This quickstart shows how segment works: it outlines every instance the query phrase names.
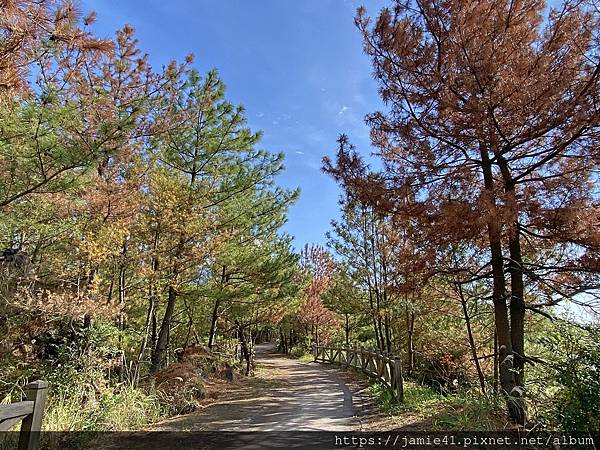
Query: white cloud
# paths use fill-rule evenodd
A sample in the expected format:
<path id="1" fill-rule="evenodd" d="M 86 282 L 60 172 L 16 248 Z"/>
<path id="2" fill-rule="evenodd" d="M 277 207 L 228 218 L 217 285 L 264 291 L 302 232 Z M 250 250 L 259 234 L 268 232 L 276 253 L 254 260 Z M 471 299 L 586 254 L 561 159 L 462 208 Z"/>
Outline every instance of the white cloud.
<path id="1" fill-rule="evenodd" d="M 305 153 L 301 151 L 296 151 L 295 153 L 299 155 L 304 155 Z"/>
<path id="2" fill-rule="evenodd" d="M 263 116 L 266 115 L 262 112 L 260 112 L 255 115 L 259 118 L 265 117 Z"/>
<path id="3" fill-rule="evenodd" d="M 338 111 L 338 115 L 342 115 L 351 108 L 345 105 L 343 105 L 341 109 Z"/>

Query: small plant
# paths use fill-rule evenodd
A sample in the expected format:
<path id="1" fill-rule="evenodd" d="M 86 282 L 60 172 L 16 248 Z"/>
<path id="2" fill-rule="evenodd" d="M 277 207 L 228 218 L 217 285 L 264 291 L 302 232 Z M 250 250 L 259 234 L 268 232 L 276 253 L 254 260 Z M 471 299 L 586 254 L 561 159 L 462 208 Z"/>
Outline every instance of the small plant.
<path id="1" fill-rule="evenodd" d="M 390 389 L 382 383 L 377 383 L 371 386 L 371 392 L 377 404 L 386 412 L 393 414 L 397 414 L 404 411 L 417 412 L 417 413 L 426 411 L 443 401 L 444 397 L 429 387 L 412 382 L 404 382 L 404 403 L 398 402 Z"/>
<path id="2" fill-rule="evenodd" d="M 290 353 L 290 355 L 304 362 L 310 362 L 314 360 L 314 357 L 312 352 L 310 348 L 307 348 L 303 346 L 296 346 L 298 347 L 293 347 L 293 348 Z"/>
<path id="3" fill-rule="evenodd" d="M 443 407 L 440 412 L 432 419 L 432 428 L 439 430 L 458 430 L 491 431 L 503 429 L 508 422 L 505 411 L 503 399 L 499 396 L 488 396 L 470 392 L 444 397 L 443 402 Z"/>
<path id="4" fill-rule="evenodd" d="M 549 392 L 552 415 L 549 420 L 556 422 L 564 431 L 600 431 L 600 348 L 598 344 L 600 340 L 600 328 L 596 326 L 580 327 L 565 321 L 558 323 L 553 331 L 545 335 L 540 341 L 555 358 L 554 362 L 545 368 L 556 381 L 552 392 Z"/>
<path id="5" fill-rule="evenodd" d="M 310 362 L 314 361 L 314 355 L 311 353 L 305 353 L 300 356 L 297 358 L 301 361 L 306 362 Z"/>
<path id="6" fill-rule="evenodd" d="M 381 383 L 377 383 L 371 386 L 371 393 L 376 403 L 383 411 L 392 415 L 398 415 L 406 412 L 415 413 L 425 417 L 432 418 L 432 428 L 438 430 L 495 430 L 503 428 L 505 418 L 502 399 L 468 392 L 444 396 L 428 386 L 422 385 L 412 382 L 405 382 L 404 389 L 404 402 L 398 402 L 389 388 Z"/>
<path id="7" fill-rule="evenodd" d="M 101 402 L 102 409 L 104 410 L 101 426 L 102 430 L 109 430 L 122 431 L 139 429 L 159 419 L 164 411 L 160 403 L 157 395 L 151 393 L 147 393 L 142 390 L 128 386 L 123 386 L 120 390 L 111 395 L 104 397 Z"/>
<path id="8" fill-rule="evenodd" d="M 139 388 L 133 388 L 129 386 L 123 386 L 114 390 L 109 390 L 99 398 L 93 399 L 88 398 L 83 390 L 74 395 L 72 391 L 68 393 L 60 393 L 52 395 L 44 420 L 44 430 L 49 431 L 117 431 L 136 430 L 160 418 L 164 412 L 156 395 L 146 392 Z"/>

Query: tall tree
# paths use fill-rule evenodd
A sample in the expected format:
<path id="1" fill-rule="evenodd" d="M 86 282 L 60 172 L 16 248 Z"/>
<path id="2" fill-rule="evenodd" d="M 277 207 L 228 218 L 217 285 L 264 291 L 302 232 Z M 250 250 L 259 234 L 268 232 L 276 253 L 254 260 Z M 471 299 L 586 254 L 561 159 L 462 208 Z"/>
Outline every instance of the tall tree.
<path id="1" fill-rule="evenodd" d="M 365 311 L 371 318 L 375 340 L 379 349 L 386 352 L 392 352 L 392 341 L 391 328 L 393 304 L 397 294 L 394 289 L 395 270 L 393 266 L 393 254 L 395 250 L 391 238 L 393 233 L 390 221 L 385 215 L 376 211 L 368 204 L 353 198 L 348 192 L 346 198 L 341 201 L 342 215 L 340 221 L 332 221 L 332 231 L 327 234 L 329 245 L 348 267 L 351 276 L 364 293 L 368 302 L 365 306 Z"/>
<path id="2" fill-rule="evenodd" d="M 284 242 L 288 238 L 277 235 L 285 221 L 288 208 L 296 199 L 299 192 L 276 189 L 259 191 L 255 189 L 250 189 L 236 195 L 220 206 L 219 219 L 219 227 L 227 232 L 227 241 L 217 255 L 210 269 L 212 280 L 206 286 L 206 296 L 214 302 L 212 310 L 208 345 L 211 349 L 215 341 L 217 321 L 222 311 L 233 297 L 244 298 L 239 292 L 232 296 L 236 289 L 230 290 L 234 286 L 239 286 L 259 280 L 260 266 L 263 257 L 278 246 L 272 247 L 281 238 Z M 276 267 L 274 275 L 285 267 Z M 295 263 L 290 262 L 290 267 L 295 267 Z"/>
<path id="3" fill-rule="evenodd" d="M 192 71 L 177 100 L 172 107 L 174 115 L 179 118 L 180 126 L 169 131 L 155 140 L 157 167 L 160 178 L 171 187 L 175 203 L 168 208 L 177 214 L 168 221 L 168 239 L 168 264 L 162 267 L 168 271 L 168 294 L 163 318 L 159 327 L 152 357 L 151 371 L 160 369 L 167 346 L 170 327 L 178 297 L 197 276 L 197 267 L 208 263 L 197 258 L 207 258 L 209 253 L 204 250 L 214 246 L 216 241 L 210 238 L 209 228 L 223 237 L 226 230 L 218 227 L 218 209 L 233 198 L 258 189 L 268 188 L 273 182 L 273 177 L 282 170 L 282 154 L 276 155 L 255 148 L 260 138 L 260 133 L 255 133 L 246 127 L 243 107 L 233 105 L 224 98 L 224 85 L 214 70 L 202 79 L 198 73 Z M 164 188 L 158 185 L 155 191 L 159 197 Z M 155 207 L 162 208 L 159 202 Z"/>
<path id="4" fill-rule="evenodd" d="M 299 321 L 310 329 L 313 342 L 318 345 L 331 339 L 337 330 L 338 320 L 336 314 L 325 306 L 324 301 L 325 294 L 332 285 L 335 265 L 329 253 L 323 247 L 316 245 L 310 246 L 306 245 L 303 249 L 301 255 L 301 266 L 304 276 L 309 281 L 302 294 L 302 302 L 297 314 Z"/>
<path id="5" fill-rule="evenodd" d="M 534 1 L 440 2 L 436 1 L 395 1 L 392 8 L 384 8 L 373 26 L 362 7 L 355 20 L 364 37 L 366 53 L 371 57 L 382 97 L 389 107 L 388 113 L 378 112 L 369 116 L 373 139 L 387 167 L 370 191 L 371 200 L 382 193 L 379 206 L 391 210 L 410 207 L 437 234 L 451 240 L 469 238 L 485 248 L 491 261 L 495 323 L 499 347 L 501 388 L 507 398 L 511 417 L 521 424 L 526 420 L 523 392 L 525 352 L 524 345 L 524 322 L 526 309 L 542 313 L 540 307 L 597 287 L 597 204 L 594 194 L 598 159 L 595 151 L 600 113 L 597 100 L 600 71 L 598 52 L 598 13 L 592 1 L 567 1 L 544 16 L 544 2 Z M 363 179 L 360 160 L 343 150 L 331 172 L 359 189 L 366 184 L 351 180 L 353 173 Z M 528 305 L 524 300 L 526 287 L 537 292 L 538 302 Z M 587 211 L 578 223 L 573 218 L 576 211 Z"/>

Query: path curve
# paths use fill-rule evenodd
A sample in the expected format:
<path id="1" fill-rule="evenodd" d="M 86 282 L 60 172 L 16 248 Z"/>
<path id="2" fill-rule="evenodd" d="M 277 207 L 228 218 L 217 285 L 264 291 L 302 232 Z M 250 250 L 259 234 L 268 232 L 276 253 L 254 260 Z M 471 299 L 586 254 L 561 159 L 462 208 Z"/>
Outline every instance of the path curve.
<path id="1" fill-rule="evenodd" d="M 151 428 L 162 431 L 188 430 L 193 431 L 339 431 L 352 431 L 360 428 L 359 420 L 355 415 L 351 391 L 335 370 L 328 366 L 291 359 L 275 352 L 272 344 L 264 344 L 256 346 L 256 360 L 259 365 L 256 383 L 259 388 L 253 390 L 251 395 L 218 402 L 193 413 L 168 420 Z"/>

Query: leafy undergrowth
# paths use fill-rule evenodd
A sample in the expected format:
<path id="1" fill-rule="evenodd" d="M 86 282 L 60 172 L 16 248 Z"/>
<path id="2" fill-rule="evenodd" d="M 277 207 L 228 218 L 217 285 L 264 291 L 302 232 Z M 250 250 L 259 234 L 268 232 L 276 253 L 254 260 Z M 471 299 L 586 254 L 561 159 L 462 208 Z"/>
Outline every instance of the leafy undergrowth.
<path id="1" fill-rule="evenodd" d="M 413 420 L 421 423 L 424 428 L 435 430 L 463 430 L 486 431 L 497 430 L 506 428 L 508 421 L 505 414 L 502 401 L 496 397 L 489 397 L 475 393 L 467 392 L 444 396 L 430 388 L 413 382 L 405 382 L 404 389 L 404 402 L 399 404 L 388 387 L 379 383 L 372 385 L 370 390 L 375 402 L 382 411 L 389 415 L 393 426 L 397 417 L 409 414 Z"/>
<path id="2" fill-rule="evenodd" d="M 292 350 L 287 354 L 285 356 L 300 360 L 301 361 L 306 363 L 314 361 L 314 357 L 312 352 L 310 348 L 306 348 L 305 346 L 297 346 L 292 348 Z"/>
<path id="3" fill-rule="evenodd" d="M 156 393 L 148 392 L 142 389 L 128 386 L 109 390 L 97 399 L 87 399 L 85 391 L 74 395 L 59 394 L 52 398 L 44 418 L 44 429 L 48 431 L 76 431 L 133 430 L 138 429 L 164 416 L 167 412 Z"/>
<path id="4" fill-rule="evenodd" d="M 297 358 L 301 361 L 306 363 L 315 361 L 314 360 L 314 357 L 312 353 L 304 353 L 297 357 Z"/>
<path id="5" fill-rule="evenodd" d="M 54 387 L 50 392 L 47 410 L 44 419 L 44 429 L 48 431 L 120 431 L 137 430 L 160 420 L 176 415 L 189 413 L 197 409 L 201 400 L 215 397 L 213 385 L 225 380 L 229 369 L 231 377 L 237 377 L 235 363 L 226 360 L 201 347 L 190 347 L 181 356 L 179 361 L 160 371 L 154 376 L 136 386 L 126 382 L 110 387 L 101 374 L 88 373 L 86 379 L 71 373 L 62 373 L 56 370 L 49 384 Z"/>

